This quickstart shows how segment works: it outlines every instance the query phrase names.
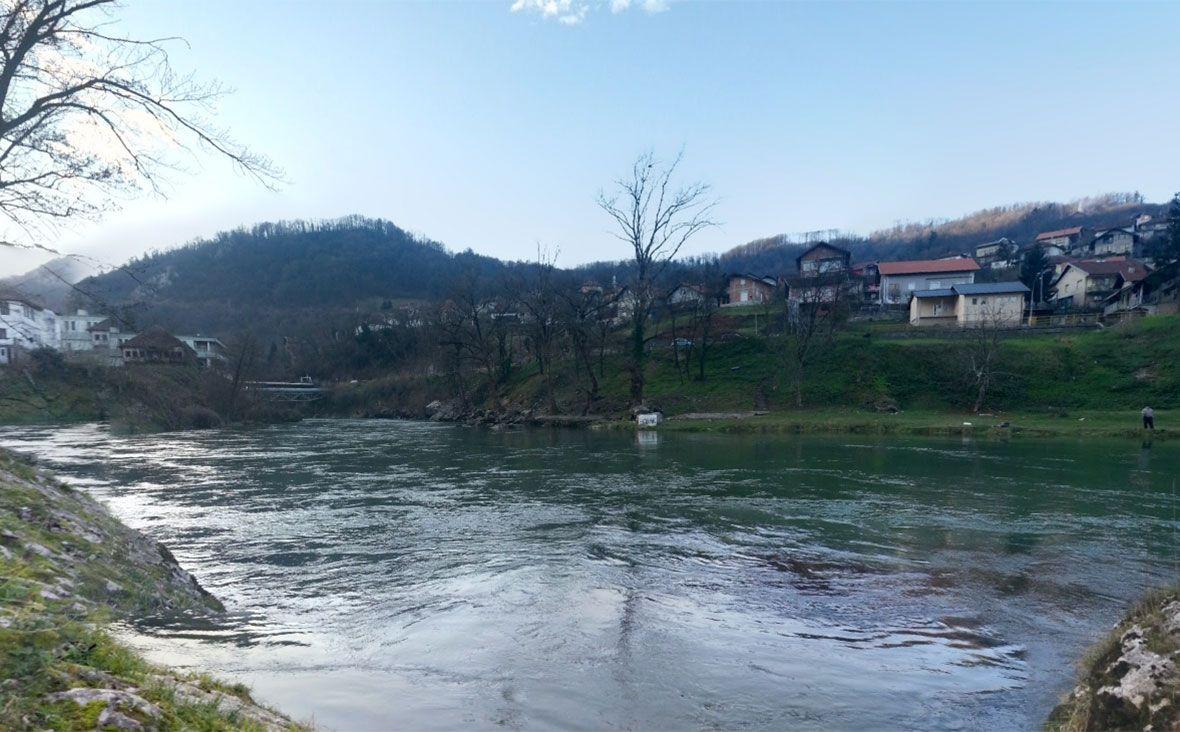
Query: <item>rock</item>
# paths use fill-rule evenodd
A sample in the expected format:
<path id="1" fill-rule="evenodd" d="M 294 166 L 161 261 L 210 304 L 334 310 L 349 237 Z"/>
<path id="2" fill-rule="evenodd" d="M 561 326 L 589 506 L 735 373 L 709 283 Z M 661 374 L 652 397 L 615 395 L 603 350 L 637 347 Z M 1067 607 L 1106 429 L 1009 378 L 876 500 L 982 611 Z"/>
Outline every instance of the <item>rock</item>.
<path id="1" fill-rule="evenodd" d="M 124 590 L 123 586 L 118 583 L 108 579 L 105 584 L 105 588 L 108 593 L 112 594 L 116 594 L 121 592 Z"/>
<path id="2" fill-rule="evenodd" d="M 217 690 L 206 690 L 193 683 L 166 676 L 156 675 L 149 678 L 156 683 L 172 689 L 178 701 L 189 703 L 216 706 L 221 712 L 227 712 L 249 720 L 267 730 L 288 730 L 291 725 L 290 721 L 265 708 L 236 696 Z"/>
<path id="3" fill-rule="evenodd" d="M 24 545 L 26 550 L 42 557 L 51 559 L 55 557 L 55 554 L 48 548 L 36 542 L 29 542 Z"/>
<path id="4" fill-rule="evenodd" d="M 159 719 L 163 712 L 155 705 L 130 691 L 117 689 L 78 687 L 66 691 L 50 694 L 46 697 L 52 701 L 72 701 L 80 706 L 84 706 L 97 702 L 104 702 L 108 705 L 108 709 L 116 709 L 131 710 L 151 719 Z"/>
<path id="5" fill-rule="evenodd" d="M 145 726 L 138 721 L 122 713 L 111 707 L 107 707 L 102 711 L 97 719 L 96 728 L 100 730 L 114 729 L 119 730 L 144 730 Z"/>

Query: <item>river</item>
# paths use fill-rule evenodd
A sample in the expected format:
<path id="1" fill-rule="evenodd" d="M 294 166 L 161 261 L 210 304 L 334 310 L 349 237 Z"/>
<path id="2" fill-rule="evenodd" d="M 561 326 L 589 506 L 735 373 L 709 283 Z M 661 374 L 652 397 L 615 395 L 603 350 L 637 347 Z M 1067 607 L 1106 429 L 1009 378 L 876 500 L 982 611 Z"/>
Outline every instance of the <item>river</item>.
<path id="1" fill-rule="evenodd" d="M 1146 589 L 1177 580 L 1179 446 L 1122 442 L 908 440 L 855 436 L 791 437 L 611 433 L 537 430 L 496 432 L 449 425 L 392 421 L 315 420 L 269 428 L 120 436 L 98 426 L 0 429 L 0 445 L 36 455 L 65 480 L 95 495 L 125 522 L 161 540 L 232 612 L 222 621 L 153 619 L 123 633 L 153 660 L 246 682 L 263 701 L 328 729 L 898 729 L 1036 729 L 1071 682 L 1077 657 Z"/>

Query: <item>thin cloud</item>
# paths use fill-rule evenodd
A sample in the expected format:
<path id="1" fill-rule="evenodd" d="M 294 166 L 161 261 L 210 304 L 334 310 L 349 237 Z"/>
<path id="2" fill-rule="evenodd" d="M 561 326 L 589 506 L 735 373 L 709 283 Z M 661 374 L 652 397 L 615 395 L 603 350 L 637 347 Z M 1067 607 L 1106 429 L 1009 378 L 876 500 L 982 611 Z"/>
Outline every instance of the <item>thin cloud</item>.
<path id="1" fill-rule="evenodd" d="M 574 26 L 581 24 L 592 10 L 607 9 L 613 14 L 620 14 L 637 7 L 647 14 L 657 14 L 669 9 L 670 0 L 514 0 L 510 7 L 511 12 L 530 14 L 548 21 L 555 21 L 563 25 Z"/>

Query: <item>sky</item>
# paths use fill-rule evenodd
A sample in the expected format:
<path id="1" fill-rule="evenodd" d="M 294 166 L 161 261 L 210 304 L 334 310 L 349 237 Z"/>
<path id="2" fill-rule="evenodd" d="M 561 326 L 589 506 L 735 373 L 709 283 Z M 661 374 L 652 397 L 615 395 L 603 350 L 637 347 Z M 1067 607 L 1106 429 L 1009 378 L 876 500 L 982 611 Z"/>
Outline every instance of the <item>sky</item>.
<path id="1" fill-rule="evenodd" d="M 448 246 L 513 259 L 534 257 L 539 244 L 557 252 L 562 265 L 627 256 L 594 199 L 645 150 L 667 158 L 684 149 L 683 180 L 708 182 L 719 200 L 716 226 L 690 243 L 684 253 L 717 252 L 762 236 L 833 228 L 864 233 L 902 221 L 952 217 L 995 205 L 1034 200 L 1068 200 L 1105 191 L 1137 191 L 1158 202 L 1180 189 L 1179 3 L 758 3 L 651 0 L 491 0 L 484 2 L 326 2 L 261 0 L 128 0 L 118 13 L 125 31 L 141 38 L 181 34 L 190 45 L 175 50 L 173 65 L 235 88 L 218 109 L 217 122 L 284 168 L 286 183 L 269 191 L 212 156 L 169 187 L 167 196 L 132 199 L 98 223 L 63 229 L 49 246 L 111 264 L 240 225 L 275 219 L 335 217 L 355 213 L 384 218 Z M 0 251 L 0 275 L 22 271 L 37 263 L 38 254 Z"/>

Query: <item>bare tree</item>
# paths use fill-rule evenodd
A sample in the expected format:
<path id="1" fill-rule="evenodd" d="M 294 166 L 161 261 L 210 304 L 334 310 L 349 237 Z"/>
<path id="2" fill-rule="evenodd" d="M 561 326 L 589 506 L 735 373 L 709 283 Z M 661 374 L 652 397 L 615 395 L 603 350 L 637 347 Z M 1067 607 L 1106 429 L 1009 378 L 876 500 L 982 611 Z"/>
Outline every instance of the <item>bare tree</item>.
<path id="1" fill-rule="evenodd" d="M 677 185 L 674 179 L 683 157 L 683 151 L 669 163 L 661 162 L 650 152 L 637 157 L 629 177 L 618 179 L 613 194 L 599 193 L 598 204 L 614 221 L 617 228 L 613 235 L 631 246 L 635 267 L 631 290 L 633 302 L 630 352 L 631 398 L 634 404 L 643 403 L 646 359 L 646 323 L 655 300 L 655 283 L 686 242 L 705 228 L 717 225 L 711 216 L 717 202 L 710 195 L 710 186 L 699 182 Z"/>
<path id="2" fill-rule="evenodd" d="M 803 404 L 803 388 L 810 367 L 821 354 L 834 343 L 835 335 L 848 318 L 849 298 L 846 273 L 842 271 L 798 277 L 790 286 L 789 296 L 786 300 L 786 334 L 784 351 L 792 381 L 795 405 L 800 408 Z"/>
<path id="3" fill-rule="evenodd" d="M 693 349 L 697 364 L 697 380 L 702 381 L 706 380 L 706 366 L 708 351 L 711 341 L 715 317 L 718 312 L 726 286 L 725 277 L 717 260 L 713 259 L 707 262 L 702 269 L 701 281 L 699 285 L 701 297 L 695 304 L 692 314 Z"/>
<path id="4" fill-rule="evenodd" d="M 282 176 L 269 160 L 238 143 L 209 120 L 215 102 L 227 92 L 221 85 L 197 82 L 191 75 L 176 74 L 169 63 L 168 47 L 178 39 L 132 39 L 114 31 L 114 0 L 0 0 L 0 214 L 6 222 L 0 244 L 49 249 L 42 241 L 57 223 L 96 217 L 111 208 L 117 197 L 145 189 L 162 194 L 169 173 L 183 171 L 201 149 L 229 160 L 238 170 L 270 186 Z"/>
<path id="5" fill-rule="evenodd" d="M 546 406 L 550 414 L 557 414 L 554 386 L 554 351 L 558 338 L 558 297 L 555 279 L 556 269 L 555 264 L 557 252 L 538 245 L 537 263 L 527 267 L 522 281 L 514 283 L 514 289 L 527 319 L 524 326 L 529 346 L 532 351 L 545 385 Z"/>
<path id="6" fill-rule="evenodd" d="M 1016 316 L 984 298 L 978 305 L 978 320 L 963 336 L 959 350 L 965 378 L 973 400 L 972 412 L 977 414 L 983 409 L 987 396 L 992 388 L 1012 374 L 1000 368 L 1000 354 L 1003 332 L 1019 322 L 1021 309 L 1016 309 Z"/>

